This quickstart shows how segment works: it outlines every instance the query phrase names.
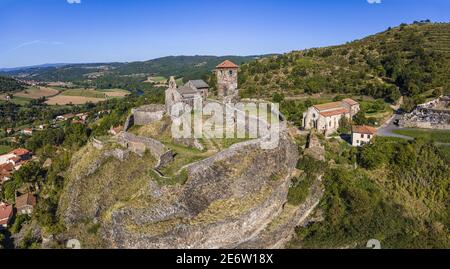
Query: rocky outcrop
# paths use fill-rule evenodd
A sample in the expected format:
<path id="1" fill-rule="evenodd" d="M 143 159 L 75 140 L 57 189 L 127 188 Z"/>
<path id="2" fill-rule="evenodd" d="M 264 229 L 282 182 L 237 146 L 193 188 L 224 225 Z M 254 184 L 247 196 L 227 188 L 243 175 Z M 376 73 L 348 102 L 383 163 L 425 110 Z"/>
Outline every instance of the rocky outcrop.
<path id="1" fill-rule="evenodd" d="M 144 208 L 123 208 L 112 213 L 110 222 L 104 226 L 103 234 L 110 245 L 116 248 L 231 248 L 236 247 L 255 236 L 280 213 L 285 203 L 290 183 L 291 174 L 294 170 L 298 157 L 297 147 L 286 134 L 282 134 L 279 147 L 272 150 L 262 150 L 258 140 L 237 144 L 230 148 L 211 157 L 193 164 L 187 168 L 188 181 L 177 189 L 168 191 L 160 190 L 155 192 L 159 195 L 151 197 L 152 206 Z"/>

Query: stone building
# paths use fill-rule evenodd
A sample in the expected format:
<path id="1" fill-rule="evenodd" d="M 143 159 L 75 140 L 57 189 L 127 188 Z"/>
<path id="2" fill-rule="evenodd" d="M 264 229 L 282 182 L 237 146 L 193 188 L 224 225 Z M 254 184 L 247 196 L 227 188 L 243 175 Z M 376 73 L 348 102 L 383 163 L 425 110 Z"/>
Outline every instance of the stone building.
<path id="1" fill-rule="evenodd" d="M 358 147 L 370 143 L 370 142 L 375 136 L 377 132 L 378 131 L 374 128 L 369 126 L 363 125 L 361 126 L 352 126 L 352 146 Z"/>
<path id="2" fill-rule="evenodd" d="M 16 205 L 17 213 L 20 215 L 28 215 L 32 214 L 34 208 L 36 204 L 36 196 L 33 195 L 29 193 L 26 193 L 26 194 L 19 196 L 16 199 Z"/>
<path id="3" fill-rule="evenodd" d="M 209 91 L 209 87 L 207 83 L 202 80 L 193 80 L 180 87 L 178 87 L 174 78 L 175 77 L 171 77 L 169 81 L 169 88 L 165 92 L 165 100 L 166 110 L 167 114 L 172 115 L 172 108 L 175 104 L 180 103 L 189 104 L 187 105 L 193 106 L 195 99 L 201 99 L 205 100 L 208 96 Z"/>
<path id="4" fill-rule="evenodd" d="M 344 117 L 351 121 L 352 117 L 356 115 L 360 110 L 359 103 L 351 99 L 348 98 L 341 101 L 337 102 L 323 104 L 310 107 L 303 115 L 303 128 L 306 130 L 316 129 L 320 133 L 322 133 L 328 136 L 337 131 L 339 127 L 340 120 Z"/>
<path id="5" fill-rule="evenodd" d="M 238 96 L 238 66 L 232 62 L 227 60 L 217 66 L 215 70 L 216 75 L 217 79 L 218 95 L 220 99 L 225 99 L 223 98 L 229 97 Z"/>

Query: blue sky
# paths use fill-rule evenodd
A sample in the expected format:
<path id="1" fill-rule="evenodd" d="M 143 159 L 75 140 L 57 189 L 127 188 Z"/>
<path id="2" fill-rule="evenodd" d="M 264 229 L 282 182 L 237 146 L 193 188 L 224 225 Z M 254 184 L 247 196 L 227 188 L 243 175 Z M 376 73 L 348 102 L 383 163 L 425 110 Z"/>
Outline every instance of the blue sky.
<path id="1" fill-rule="evenodd" d="M 450 22 L 450 1 L 446 0 L 227 0 L 223 1 L 211 0 L 0 0 L 0 67 L 10 67 L 49 63 L 101 62 L 146 60 L 163 56 L 174 55 L 244 55 L 287 52 L 293 50 L 343 43 L 385 30 L 388 26 L 396 26 L 403 22 L 426 19 L 439 22 Z"/>

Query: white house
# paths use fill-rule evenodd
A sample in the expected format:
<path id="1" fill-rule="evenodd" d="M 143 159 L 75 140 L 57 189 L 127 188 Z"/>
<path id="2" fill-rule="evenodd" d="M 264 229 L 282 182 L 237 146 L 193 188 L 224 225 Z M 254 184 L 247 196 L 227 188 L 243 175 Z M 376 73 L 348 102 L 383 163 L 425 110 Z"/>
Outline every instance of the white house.
<path id="1" fill-rule="evenodd" d="M 370 142 L 375 136 L 377 132 L 378 131 L 374 128 L 369 126 L 363 125 L 361 126 L 352 126 L 352 146 L 358 147 L 370 143 Z"/>
<path id="2" fill-rule="evenodd" d="M 315 105 L 309 108 L 308 111 L 303 114 L 303 127 L 305 130 L 316 129 L 320 133 L 327 135 L 327 136 L 337 131 L 339 127 L 339 123 L 342 118 L 345 117 L 350 120 L 354 116 L 360 111 L 359 103 L 351 99 L 348 98 L 341 101 L 337 102 Z"/>

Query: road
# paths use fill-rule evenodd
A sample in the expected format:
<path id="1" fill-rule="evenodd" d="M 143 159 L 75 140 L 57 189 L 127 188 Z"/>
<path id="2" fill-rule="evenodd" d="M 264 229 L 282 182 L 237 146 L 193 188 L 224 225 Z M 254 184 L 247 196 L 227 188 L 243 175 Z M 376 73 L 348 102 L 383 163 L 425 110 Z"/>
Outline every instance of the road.
<path id="1" fill-rule="evenodd" d="M 393 132 L 397 130 L 405 129 L 394 124 L 395 121 L 400 119 L 402 115 L 395 113 L 393 117 L 392 117 L 384 124 L 377 130 L 377 135 L 383 137 L 393 137 L 405 139 L 409 140 L 413 140 L 414 138 L 408 136 L 400 135 Z"/>
<path id="2" fill-rule="evenodd" d="M 377 130 L 377 135 L 381 137 L 393 137 L 400 138 L 408 140 L 414 140 L 414 138 L 407 136 L 394 133 L 395 130 L 409 129 L 407 128 L 403 128 L 398 126 L 394 124 L 395 120 L 400 119 L 401 115 L 396 113 L 396 114 Z M 437 142 L 434 144 L 439 145 L 450 146 L 450 143 L 447 143 Z"/>

